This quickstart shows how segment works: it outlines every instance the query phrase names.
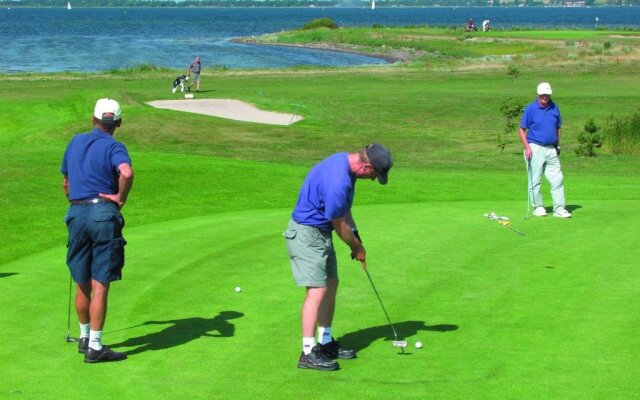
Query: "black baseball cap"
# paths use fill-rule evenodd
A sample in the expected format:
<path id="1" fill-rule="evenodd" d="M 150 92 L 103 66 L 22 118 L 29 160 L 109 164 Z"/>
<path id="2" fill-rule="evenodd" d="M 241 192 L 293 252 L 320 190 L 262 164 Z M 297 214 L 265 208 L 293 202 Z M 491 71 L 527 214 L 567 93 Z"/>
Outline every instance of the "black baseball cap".
<path id="1" fill-rule="evenodd" d="M 393 165 L 391 154 L 387 148 L 380 144 L 373 143 L 366 147 L 366 153 L 367 157 L 375 170 L 378 174 L 378 180 L 380 184 L 385 185 L 388 181 L 388 173 Z"/>

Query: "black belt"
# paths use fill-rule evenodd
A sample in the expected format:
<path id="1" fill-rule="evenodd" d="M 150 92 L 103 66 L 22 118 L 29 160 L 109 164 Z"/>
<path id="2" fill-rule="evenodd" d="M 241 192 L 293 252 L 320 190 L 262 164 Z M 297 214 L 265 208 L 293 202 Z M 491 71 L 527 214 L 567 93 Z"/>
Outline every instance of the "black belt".
<path id="1" fill-rule="evenodd" d="M 70 201 L 71 204 L 76 205 L 86 205 L 104 203 L 108 203 L 109 201 L 105 199 L 99 198 L 90 198 L 92 199 L 74 200 Z"/>

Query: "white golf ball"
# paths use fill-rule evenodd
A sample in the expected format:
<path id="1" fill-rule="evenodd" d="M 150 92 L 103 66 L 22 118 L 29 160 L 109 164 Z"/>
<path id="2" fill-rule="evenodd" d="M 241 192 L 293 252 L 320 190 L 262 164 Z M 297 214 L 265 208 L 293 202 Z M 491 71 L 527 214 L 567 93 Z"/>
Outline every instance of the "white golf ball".
<path id="1" fill-rule="evenodd" d="M 243 291 L 242 290 L 239 286 L 235 288 L 235 292 L 239 293 L 239 292 Z"/>
<path id="2" fill-rule="evenodd" d="M 423 346 L 422 342 L 418 341 L 415 343 L 415 347 L 419 349 L 423 347 Z"/>

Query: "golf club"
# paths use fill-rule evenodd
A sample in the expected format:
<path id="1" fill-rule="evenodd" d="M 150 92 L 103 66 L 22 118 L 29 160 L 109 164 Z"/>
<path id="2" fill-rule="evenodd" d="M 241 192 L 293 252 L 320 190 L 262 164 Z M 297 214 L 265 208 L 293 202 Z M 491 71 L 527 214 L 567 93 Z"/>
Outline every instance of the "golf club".
<path id="1" fill-rule="evenodd" d="M 79 338 L 71 337 L 70 334 L 70 322 L 71 310 L 72 288 L 72 278 L 70 274 L 69 281 L 69 287 L 68 308 L 67 329 L 67 334 L 65 338 L 66 343 L 67 342 L 78 342 Z"/>
<path id="2" fill-rule="evenodd" d="M 529 220 L 532 191 L 532 179 L 531 164 L 531 160 L 527 158 L 527 171 L 528 175 L 527 190 L 527 211 L 525 216 L 525 220 Z"/>
<path id="3" fill-rule="evenodd" d="M 378 292 L 375 286 L 367 269 L 365 268 L 364 270 L 378 299 L 381 306 L 389 324 L 393 332 L 395 340 L 392 342 L 394 347 L 399 347 L 404 354 L 404 349 L 407 345 L 407 341 L 402 341 L 398 339 L 398 336 L 396 331 L 383 304 Z"/>
<path id="4" fill-rule="evenodd" d="M 499 216 L 494 212 L 490 213 L 485 213 L 484 216 L 485 217 L 491 220 L 493 220 L 497 222 L 501 225 L 507 228 L 520 235 L 521 236 L 525 236 L 524 232 L 519 231 L 512 227 L 508 217 L 504 216 Z"/>

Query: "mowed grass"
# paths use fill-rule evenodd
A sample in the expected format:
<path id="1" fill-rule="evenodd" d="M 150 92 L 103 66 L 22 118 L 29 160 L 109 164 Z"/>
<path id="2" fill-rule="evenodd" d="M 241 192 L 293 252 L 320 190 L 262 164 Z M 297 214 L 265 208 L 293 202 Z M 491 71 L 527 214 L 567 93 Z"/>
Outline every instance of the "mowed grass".
<path id="1" fill-rule="evenodd" d="M 639 279 L 637 245 L 640 164 L 636 156 L 602 154 L 594 159 L 577 159 L 572 150 L 587 119 L 634 112 L 639 101 L 640 83 L 626 66 L 570 73 L 559 71 L 528 72 L 514 80 L 503 72 L 431 74 L 413 71 L 375 70 L 223 73 L 204 76 L 202 97 L 244 99 L 265 109 L 304 114 L 305 120 L 288 127 L 276 127 L 152 109 L 144 101 L 173 97 L 168 87 L 173 76 L 123 74 L 89 75 L 86 80 L 55 75 L 6 80 L 0 91 L 0 179 L 3 242 L 0 248 L 0 344 L 0 398 L 76 398 L 86 393 L 86 382 L 105 399 L 209 398 L 415 398 L 539 398 L 570 399 L 633 398 L 637 396 L 639 307 L 635 301 Z M 74 344 L 65 343 L 69 276 L 64 263 L 66 234 L 62 220 L 66 207 L 60 186 L 59 164 L 66 143 L 74 133 L 88 130 L 95 97 L 110 96 L 122 101 L 125 121 L 117 137 L 128 145 L 137 177 L 125 210 L 127 253 L 124 281 L 113 283 L 105 341 L 131 356 L 123 363 L 84 366 Z M 407 348 L 405 357 L 391 346 L 392 334 L 369 282 L 344 245 L 337 242 L 341 281 L 334 333 L 359 351 L 358 359 L 340 362 L 343 370 L 329 374 L 295 368 L 300 349 L 299 309 L 305 291 L 293 285 L 282 235 L 301 182 L 311 165 L 334 151 L 353 150 L 376 139 L 393 149 L 395 163 L 388 186 L 359 181 L 353 212 L 368 250 L 369 270 L 399 334 L 410 342 L 423 341 L 424 349 Z M 553 218 L 525 220 L 526 178 L 518 138 L 501 155 L 494 137 L 503 127 L 497 109 L 507 95 L 531 101 L 536 83 L 543 79 L 551 81 L 565 121 L 562 160 L 571 221 Z M 482 216 L 492 211 L 511 217 L 514 228 L 526 233 L 522 237 Z M 542 189 L 549 206 L 548 184 Z M 72 315 L 72 335 L 78 332 Z"/>

